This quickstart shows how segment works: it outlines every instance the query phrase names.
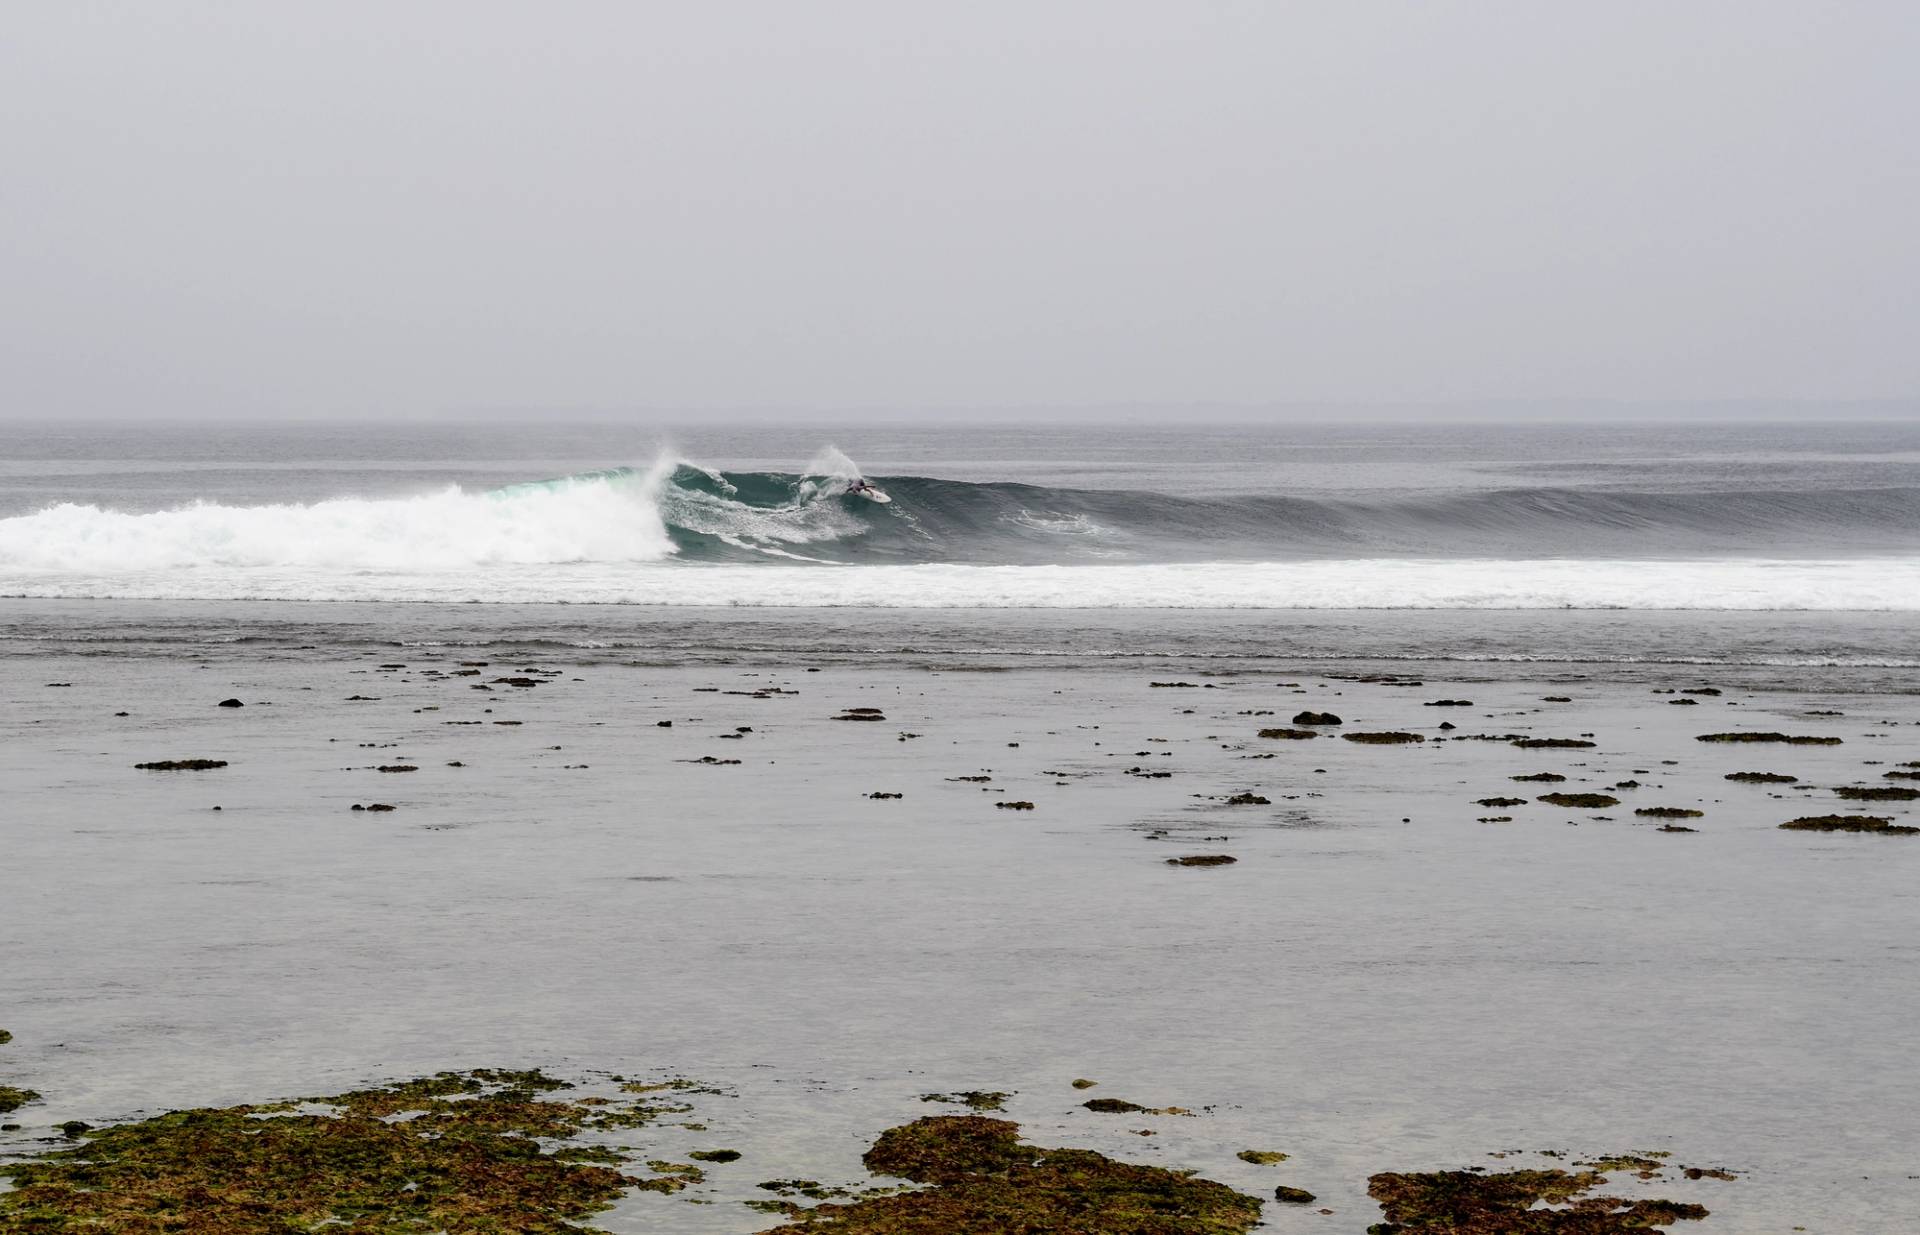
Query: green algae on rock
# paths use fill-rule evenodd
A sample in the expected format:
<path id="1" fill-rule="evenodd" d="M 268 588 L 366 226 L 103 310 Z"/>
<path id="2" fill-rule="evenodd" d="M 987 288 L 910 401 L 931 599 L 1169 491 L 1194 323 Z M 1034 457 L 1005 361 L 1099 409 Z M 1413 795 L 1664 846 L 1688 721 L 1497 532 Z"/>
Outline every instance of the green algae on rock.
<path id="1" fill-rule="evenodd" d="M 1526 804 L 1526 799 L 1509 797 L 1491 797 L 1476 800 L 1476 804 L 1484 807 L 1495 808 L 1504 808 Z"/>
<path id="2" fill-rule="evenodd" d="M 1012 1093 L 997 1091 L 957 1091 L 951 1094 L 931 1093 L 921 1095 L 921 1101 L 960 1104 L 977 1111 L 1001 1111 Z"/>
<path id="3" fill-rule="evenodd" d="M 135 770 L 167 771 L 188 770 L 192 771 L 217 769 L 229 766 L 228 761 L 224 760 L 201 758 L 191 758 L 175 760 L 163 760 L 134 764 Z"/>
<path id="4" fill-rule="evenodd" d="M 1788 735 L 1783 733 L 1770 731 L 1766 732 L 1733 732 L 1698 735 L 1695 739 L 1700 742 L 1743 744 L 1770 743 L 1797 745 L 1841 745 L 1842 739 L 1835 736 Z"/>
<path id="5" fill-rule="evenodd" d="M 1696 809 L 1672 807 L 1644 807 L 1635 809 L 1635 815 L 1648 818 L 1665 819 L 1698 818 L 1704 816 L 1705 812 Z"/>
<path id="6" fill-rule="evenodd" d="M 1201 855 L 1189 855 L 1165 859 L 1166 864 L 1185 867 L 1206 867 L 1227 865 L 1236 863 L 1237 859 L 1231 855 L 1219 854 L 1203 854 Z"/>
<path id="7" fill-rule="evenodd" d="M 1422 734 L 1400 731 L 1383 731 L 1379 732 L 1348 732 L 1341 735 L 1347 741 L 1366 744 L 1402 744 L 1421 743 L 1426 740 Z"/>
<path id="8" fill-rule="evenodd" d="M 1920 790 L 1901 786 L 1843 786 L 1834 788 L 1833 792 L 1836 796 L 1846 800 L 1861 801 L 1907 801 L 1920 800 Z"/>
<path id="9" fill-rule="evenodd" d="M 1275 1199 L 1283 1203 L 1294 1204 L 1312 1204 L 1317 1198 L 1314 1194 L 1306 1190 L 1280 1184 L 1275 1190 Z"/>
<path id="10" fill-rule="evenodd" d="M 1242 1150 L 1235 1155 L 1239 1160 L 1257 1165 L 1273 1165 L 1288 1160 L 1289 1155 L 1283 1152 L 1274 1151 Z"/>
<path id="11" fill-rule="evenodd" d="M 1258 737 L 1263 739 L 1282 740 L 1302 740 L 1315 738 L 1319 736 L 1317 732 L 1311 729 L 1301 728 L 1282 727 L 1278 728 L 1265 728 L 1258 731 Z"/>
<path id="12" fill-rule="evenodd" d="M 1243 1235 L 1260 1221 L 1261 1200 L 1188 1172 L 1125 1163 L 1088 1150 L 1042 1148 L 1020 1143 L 1016 1123 L 979 1116 L 934 1116 L 884 1131 L 862 1160 L 870 1171 L 930 1185 L 920 1190 L 790 1210 L 791 1222 L 777 1230 L 825 1230 L 857 1235 L 1002 1235 L 1006 1232 L 1074 1232 L 1078 1235 Z"/>
<path id="13" fill-rule="evenodd" d="M 299 1103 L 185 1110 L 87 1133 L 83 1144 L 0 1166 L 15 1188 L 0 1195 L 0 1232 L 103 1230 L 135 1235 L 191 1230 L 196 1235 L 235 1235 L 316 1229 L 506 1231 L 562 1235 L 630 1189 L 675 1192 L 699 1173 L 677 1164 L 662 1178 L 635 1178 L 618 1169 L 626 1155 L 604 1145 L 542 1147 L 587 1133 L 645 1126 L 658 1113 L 638 1103 L 554 1100 L 541 1093 L 571 1086 L 538 1073 L 483 1071 L 436 1076 Z"/>
<path id="14" fill-rule="evenodd" d="M 1568 779 L 1565 775 L 1548 772 L 1510 776 L 1509 779 L 1518 782 L 1559 783 Z"/>
<path id="15" fill-rule="evenodd" d="M 1553 738 L 1523 738 L 1513 739 L 1509 744 L 1520 749 L 1586 749 L 1596 747 L 1596 743 L 1590 740 Z"/>
<path id="16" fill-rule="evenodd" d="M 1828 814 L 1830 815 L 1800 817 L 1781 824 L 1780 829 L 1787 830 L 1863 832 L 1886 835 L 1906 835 L 1920 833 L 1920 827 L 1893 824 L 1890 818 L 1873 816 Z"/>
<path id="17" fill-rule="evenodd" d="M 1584 1195 L 1605 1182 L 1601 1172 L 1589 1170 L 1574 1173 L 1553 1169 L 1487 1173 L 1459 1171 L 1375 1174 L 1369 1178 L 1368 1194 L 1381 1205 L 1386 1221 L 1368 1227 L 1368 1235 L 1396 1235 L 1428 1232 L 1434 1235 L 1635 1235 L 1649 1228 L 1705 1218 L 1709 1211 L 1697 1204 Z M 1568 1206 L 1554 1209 L 1535 1208 L 1542 1203 Z"/>
<path id="18" fill-rule="evenodd" d="M 1598 809 L 1618 805 L 1619 799 L 1608 794 L 1555 792 L 1541 795 L 1537 800 L 1550 805 L 1573 809 Z"/>
<path id="19" fill-rule="evenodd" d="M 0 1113 L 9 1113 L 31 1102 L 38 1101 L 42 1095 L 33 1090 L 0 1085 Z M 4 1170 L 4 1166 L 0 1166 L 0 1170 Z"/>
<path id="20" fill-rule="evenodd" d="M 1725 775 L 1723 779 L 1735 782 L 1757 784 L 1790 784 L 1798 782 L 1798 777 L 1786 774 L 1766 772 L 1733 772 Z"/>

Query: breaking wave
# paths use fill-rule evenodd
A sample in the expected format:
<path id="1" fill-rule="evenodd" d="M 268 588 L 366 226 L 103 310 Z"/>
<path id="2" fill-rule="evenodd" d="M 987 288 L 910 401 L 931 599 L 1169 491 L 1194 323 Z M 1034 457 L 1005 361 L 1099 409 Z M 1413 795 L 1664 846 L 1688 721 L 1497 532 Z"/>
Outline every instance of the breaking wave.
<path id="1" fill-rule="evenodd" d="M 1920 609 L 1920 489 L 1656 492 L 1530 488 L 1352 498 L 1176 495 L 902 476 L 874 477 L 893 499 L 886 505 L 846 493 L 860 468 L 830 448 L 796 472 L 722 472 L 676 458 L 482 490 L 453 487 L 414 496 L 242 506 L 205 502 L 145 513 L 68 502 L 0 521 L 0 593 L 11 596 L 564 601 L 636 604 L 927 607 Z"/>

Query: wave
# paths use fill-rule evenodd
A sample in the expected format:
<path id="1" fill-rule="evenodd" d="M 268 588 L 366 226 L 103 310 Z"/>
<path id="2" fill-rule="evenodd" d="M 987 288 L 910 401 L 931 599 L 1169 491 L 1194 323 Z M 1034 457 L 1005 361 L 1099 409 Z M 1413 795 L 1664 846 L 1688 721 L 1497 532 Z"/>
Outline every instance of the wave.
<path id="1" fill-rule="evenodd" d="M 1920 607 L 1920 489 L 1662 492 L 1528 488 L 1341 498 L 1152 493 L 904 476 L 875 477 L 895 500 L 885 506 L 845 494 L 859 467 L 830 447 L 797 472 L 723 472 L 667 455 L 646 468 L 621 467 L 482 490 L 451 487 L 421 495 L 243 506 L 204 502 L 145 514 L 66 502 L 0 521 L 0 594 L 15 596 L 277 599 L 512 600 L 701 605 L 841 605 L 915 607 L 1910 609 Z"/>

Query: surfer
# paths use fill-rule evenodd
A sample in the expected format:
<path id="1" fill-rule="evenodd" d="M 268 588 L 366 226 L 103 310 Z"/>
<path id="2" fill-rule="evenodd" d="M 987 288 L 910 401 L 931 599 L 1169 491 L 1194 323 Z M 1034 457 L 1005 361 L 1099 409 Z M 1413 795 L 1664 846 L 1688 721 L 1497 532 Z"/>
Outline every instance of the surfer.
<path id="1" fill-rule="evenodd" d="M 846 490 L 846 495 L 863 496 L 869 496 L 875 491 L 873 486 L 863 478 L 856 478 L 850 482 Z"/>

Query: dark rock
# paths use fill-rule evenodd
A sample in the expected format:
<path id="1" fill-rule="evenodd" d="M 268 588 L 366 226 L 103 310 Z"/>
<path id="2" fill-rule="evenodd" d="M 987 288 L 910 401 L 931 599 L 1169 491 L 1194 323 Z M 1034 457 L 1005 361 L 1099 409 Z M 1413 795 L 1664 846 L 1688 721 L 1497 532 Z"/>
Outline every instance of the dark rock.
<path id="1" fill-rule="evenodd" d="M 1698 735 L 1696 739 L 1701 742 L 1746 744 L 1767 743 L 1798 745 L 1841 745 L 1842 739 L 1836 736 L 1819 736 L 1791 735 L 1770 731 L 1766 732 L 1732 732 Z"/>
<path id="2" fill-rule="evenodd" d="M 1245 792 L 1233 795 L 1226 799 L 1226 805 L 1270 805 L 1270 800 L 1263 796 L 1249 792 Z"/>
<path id="3" fill-rule="evenodd" d="M 239 708 L 245 706 L 243 702 L 237 698 L 228 698 L 219 702 L 217 706 L 224 708 Z"/>
<path id="4" fill-rule="evenodd" d="M 1341 735 L 1344 739 L 1352 742 L 1368 744 L 1408 744 L 1425 742 L 1424 736 L 1416 733 L 1397 731 L 1383 731 L 1381 732 L 1349 732 Z"/>
<path id="5" fill-rule="evenodd" d="M 1237 860 L 1234 856 L 1222 854 L 1206 854 L 1202 855 L 1190 855 L 1166 859 L 1166 864 L 1187 867 L 1207 867 L 1234 864 Z"/>
<path id="6" fill-rule="evenodd" d="M 1297 725 L 1322 726 L 1340 725 L 1344 722 L 1338 715 L 1328 712 L 1301 711 L 1292 718 L 1292 724 Z"/>
<path id="7" fill-rule="evenodd" d="M 1599 809 L 1617 805 L 1619 800 L 1611 795 L 1596 793 L 1574 793 L 1556 792 L 1540 796 L 1537 800 L 1550 805 L 1573 809 Z"/>
<path id="8" fill-rule="evenodd" d="M 1302 1189 L 1282 1185 L 1275 1188 L 1275 1199 L 1281 1202 L 1292 1204 L 1312 1204 L 1316 1199 L 1315 1195 Z"/>
<path id="9" fill-rule="evenodd" d="M 1853 815 L 1824 815 L 1798 818 L 1779 825 L 1781 829 L 1792 830 L 1861 832 L 1888 835 L 1904 835 L 1920 833 L 1920 827 L 1893 824 L 1889 818 Z"/>
<path id="10" fill-rule="evenodd" d="M 228 761 L 211 759 L 194 758 L 179 760 L 163 760 L 133 765 L 136 770 L 170 771 L 191 770 L 195 771 L 216 769 L 228 766 Z"/>

